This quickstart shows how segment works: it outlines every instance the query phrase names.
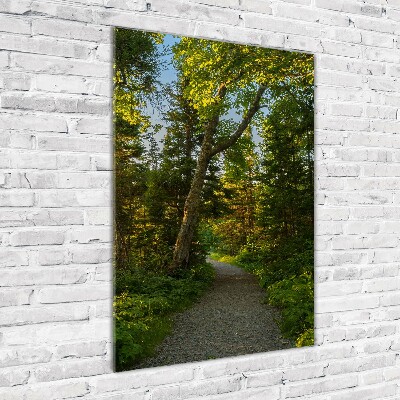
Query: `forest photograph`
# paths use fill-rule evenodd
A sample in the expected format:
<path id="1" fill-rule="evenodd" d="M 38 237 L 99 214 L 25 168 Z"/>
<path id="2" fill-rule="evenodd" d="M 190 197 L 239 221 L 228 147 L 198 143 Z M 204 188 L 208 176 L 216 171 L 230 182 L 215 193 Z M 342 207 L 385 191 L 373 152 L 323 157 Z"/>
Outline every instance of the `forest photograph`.
<path id="1" fill-rule="evenodd" d="M 314 341 L 314 57 L 310 54 L 136 30 L 116 28 L 114 32 L 114 70 L 113 109 L 114 137 L 114 295 L 113 303 L 115 371 L 119 371 L 206 360 L 313 345 Z"/>

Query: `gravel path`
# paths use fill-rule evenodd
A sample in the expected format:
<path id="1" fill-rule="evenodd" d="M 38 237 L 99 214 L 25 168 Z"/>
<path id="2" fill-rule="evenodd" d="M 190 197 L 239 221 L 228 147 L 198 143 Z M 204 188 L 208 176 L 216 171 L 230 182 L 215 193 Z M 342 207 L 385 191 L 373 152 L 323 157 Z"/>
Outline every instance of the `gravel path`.
<path id="1" fill-rule="evenodd" d="M 274 321 L 278 314 L 277 310 L 270 306 L 262 303 L 265 298 L 265 292 L 258 284 L 255 277 L 239 268 L 222 262 L 210 261 L 216 270 L 216 279 L 210 290 L 191 308 L 174 316 L 174 327 L 171 335 L 166 338 L 157 349 L 155 356 L 140 363 L 136 368 L 152 367 L 248 354 L 288 348 L 293 347 L 289 341 L 282 339 L 280 332 Z"/>

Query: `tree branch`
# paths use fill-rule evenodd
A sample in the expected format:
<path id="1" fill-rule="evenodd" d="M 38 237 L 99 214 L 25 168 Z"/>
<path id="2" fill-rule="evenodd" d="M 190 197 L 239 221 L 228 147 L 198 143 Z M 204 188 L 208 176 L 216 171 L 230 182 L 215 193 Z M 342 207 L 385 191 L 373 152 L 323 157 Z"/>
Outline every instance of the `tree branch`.
<path id="1" fill-rule="evenodd" d="M 217 128 L 219 121 L 220 117 L 219 113 L 215 113 L 215 115 L 209 119 L 206 125 L 205 129 L 205 133 L 202 146 L 204 145 L 209 148 L 205 150 L 208 155 L 209 155 L 209 151 L 211 151 L 211 141 L 214 134 Z M 219 88 L 216 97 L 218 97 L 221 101 L 225 97 L 227 90 L 226 84 L 222 83 Z M 208 156 L 210 160 L 211 156 Z"/>
<path id="2" fill-rule="evenodd" d="M 248 126 L 256 112 L 260 109 L 260 102 L 263 95 L 267 87 L 263 85 L 261 85 L 258 90 L 252 103 L 246 114 L 234 133 L 226 140 L 219 144 L 214 146 L 211 150 L 210 154 L 210 158 L 219 153 L 223 151 L 231 146 L 237 141 Z"/>

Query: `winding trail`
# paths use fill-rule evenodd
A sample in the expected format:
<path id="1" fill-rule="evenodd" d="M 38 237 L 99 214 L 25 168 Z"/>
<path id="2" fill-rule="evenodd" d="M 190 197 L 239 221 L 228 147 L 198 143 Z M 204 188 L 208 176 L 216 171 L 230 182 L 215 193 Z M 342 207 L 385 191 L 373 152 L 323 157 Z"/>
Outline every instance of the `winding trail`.
<path id="1" fill-rule="evenodd" d="M 292 347 L 291 343 L 281 337 L 280 331 L 274 320 L 279 315 L 276 309 L 263 303 L 265 292 L 258 284 L 256 278 L 252 275 L 235 266 L 223 262 L 210 261 L 216 270 L 215 282 L 209 291 L 196 303 L 189 309 L 174 316 L 174 327 L 170 336 L 166 337 L 157 350 L 155 356 L 140 363 L 136 368 L 143 368 L 220 358 L 282 349 Z"/>

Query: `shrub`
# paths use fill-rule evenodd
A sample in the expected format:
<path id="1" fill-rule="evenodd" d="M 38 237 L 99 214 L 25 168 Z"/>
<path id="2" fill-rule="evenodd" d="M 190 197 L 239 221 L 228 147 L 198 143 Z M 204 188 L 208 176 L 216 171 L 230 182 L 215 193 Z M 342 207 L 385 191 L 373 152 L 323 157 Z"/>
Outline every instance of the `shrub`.
<path id="1" fill-rule="evenodd" d="M 309 328 L 297 338 L 296 343 L 296 347 L 311 346 L 314 344 L 314 330 L 313 328 Z"/>
<path id="2" fill-rule="evenodd" d="M 313 280 L 312 274 L 304 273 L 302 275 L 284 279 L 269 286 L 267 292 L 267 296 L 269 304 L 276 306 L 282 310 L 282 316 L 278 323 L 282 332 L 285 337 L 298 340 L 299 345 L 304 345 L 311 344 L 311 336 L 309 330 L 312 330 L 314 321 Z"/>
<path id="3" fill-rule="evenodd" d="M 204 291 L 210 284 L 214 277 L 214 270 L 210 264 L 203 264 L 181 272 L 178 276 L 172 277 L 138 269 L 116 271 L 115 281 L 116 293 L 114 301 L 115 334 L 116 366 L 118 371 L 132 368 L 144 358 L 152 355 L 156 347 L 171 330 L 173 313 L 184 309 L 192 304 Z"/>
<path id="4" fill-rule="evenodd" d="M 122 370 L 147 356 L 151 355 L 154 348 L 163 338 L 170 331 L 171 323 L 170 319 L 162 316 L 170 310 L 170 306 L 164 298 L 148 298 L 144 296 L 132 296 L 127 293 L 124 293 L 114 298 L 115 335 L 116 353 L 118 354 L 117 361 L 117 369 Z"/>

